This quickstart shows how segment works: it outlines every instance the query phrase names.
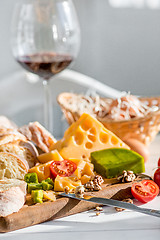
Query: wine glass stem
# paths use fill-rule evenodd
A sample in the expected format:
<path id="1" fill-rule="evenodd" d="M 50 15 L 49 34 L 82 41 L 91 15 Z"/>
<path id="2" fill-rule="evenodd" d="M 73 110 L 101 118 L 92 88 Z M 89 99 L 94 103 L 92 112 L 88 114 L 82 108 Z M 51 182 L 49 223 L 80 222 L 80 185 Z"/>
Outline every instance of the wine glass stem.
<path id="1" fill-rule="evenodd" d="M 46 129 L 48 129 L 49 132 L 53 133 L 53 113 L 52 98 L 49 84 L 50 82 L 49 80 L 43 79 L 44 96 L 44 125 Z"/>

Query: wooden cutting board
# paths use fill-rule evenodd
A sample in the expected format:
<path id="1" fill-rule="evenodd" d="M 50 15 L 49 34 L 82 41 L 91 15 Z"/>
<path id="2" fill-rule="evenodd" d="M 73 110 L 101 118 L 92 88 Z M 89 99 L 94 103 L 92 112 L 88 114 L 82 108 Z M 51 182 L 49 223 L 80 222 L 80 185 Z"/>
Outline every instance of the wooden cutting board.
<path id="1" fill-rule="evenodd" d="M 8 232 L 23 228 L 30 226 L 50 220 L 56 219 L 71 215 L 85 211 L 94 208 L 99 205 L 94 203 L 90 203 L 85 201 L 80 201 L 73 199 L 66 198 L 60 197 L 62 198 L 58 198 L 55 202 L 44 202 L 46 203 L 32 205 L 30 206 L 26 204 L 19 212 L 11 214 L 6 217 L 1 217 L 0 220 L 0 232 Z M 131 192 L 131 183 L 124 183 L 109 185 L 106 183 L 104 183 L 101 190 L 98 192 L 87 193 L 87 195 L 93 195 L 95 196 L 121 200 L 125 198 L 130 198 L 132 197 Z"/>

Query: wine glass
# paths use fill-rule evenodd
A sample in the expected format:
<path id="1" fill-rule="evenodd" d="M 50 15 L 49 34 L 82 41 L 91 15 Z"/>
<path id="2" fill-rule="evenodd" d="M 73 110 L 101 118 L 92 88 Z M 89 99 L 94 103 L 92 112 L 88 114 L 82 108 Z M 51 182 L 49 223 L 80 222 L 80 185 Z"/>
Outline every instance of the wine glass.
<path id="1" fill-rule="evenodd" d="M 20 65 L 30 72 L 38 75 L 42 79 L 44 90 L 44 125 L 51 133 L 53 130 L 53 122 L 52 101 L 49 83 L 52 76 L 62 71 L 70 65 L 76 58 L 80 47 L 80 29 L 75 9 L 72 0 L 19 0 L 15 6 L 11 28 L 11 43 L 13 55 Z"/>

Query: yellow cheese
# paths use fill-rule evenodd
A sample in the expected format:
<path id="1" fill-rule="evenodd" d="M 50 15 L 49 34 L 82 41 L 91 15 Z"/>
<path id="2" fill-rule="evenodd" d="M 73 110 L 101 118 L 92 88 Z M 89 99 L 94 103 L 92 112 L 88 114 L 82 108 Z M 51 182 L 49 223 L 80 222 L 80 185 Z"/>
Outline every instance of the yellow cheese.
<path id="1" fill-rule="evenodd" d="M 74 177 L 80 179 L 81 179 L 82 173 L 86 163 L 84 160 L 78 159 L 68 159 L 74 162 L 77 166 L 77 168 L 73 174 L 72 173 L 72 177 Z"/>
<path id="2" fill-rule="evenodd" d="M 94 176 L 94 171 L 93 173 L 94 168 L 93 164 L 88 162 L 87 161 L 83 169 L 82 174 L 83 175 Z"/>
<path id="3" fill-rule="evenodd" d="M 44 163 L 48 162 L 52 160 L 57 161 L 61 161 L 64 159 L 62 157 L 57 150 L 54 150 L 48 153 L 45 153 L 38 156 L 38 159 L 40 163 Z"/>
<path id="4" fill-rule="evenodd" d="M 74 162 L 77 166 L 77 168 L 74 173 L 73 173 L 71 177 L 75 177 L 76 178 L 81 179 L 81 177 L 85 174 L 90 176 L 94 176 L 94 172 L 93 171 L 94 167 L 92 163 L 89 163 L 83 160 L 79 159 L 68 159 Z"/>
<path id="5" fill-rule="evenodd" d="M 113 133 L 105 128 L 100 122 L 88 114 L 84 113 L 85 114 L 82 114 L 78 121 L 74 123 L 68 128 L 64 134 L 64 136 L 61 140 L 54 144 L 53 149 L 57 149 L 62 157 L 66 159 L 73 158 L 81 159 L 87 161 L 89 161 L 91 152 L 104 149 L 116 147 L 129 149 L 129 147 Z"/>
<path id="6" fill-rule="evenodd" d="M 33 172 L 37 173 L 38 179 L 40 183 L 42 180 L 48 179 L 46 178 L 50 177 L 50 164 L 54 161 L 50 161 L 44 164 L 40 164 L 36 166 L 32 167 L 34 168 L 29 169 L 29 170 L 28 172 L 32 173 Z"/>
<path id="7" fill-rule="evenodd" d="M 81 176 L 81 171 L 78 167 L 72 175 L 72 177 L 76 180 L 77 179 L 81 179 L 82 174 Z"/>
<path id="8" fill-rule="evenodd" d="M 81 181 L 82 185 L 83 185 L 90 181 L 91 180 L 91 176 L 85 175 L 84 174 L 81 178 Z"/>
<path id="9" fill-rule="evenodd" d="M 80 180 L 78 181 L 73 181 L 71 178 L 67 177 L 62 177 L 58 176 L 55 178 L 54 187 L 54 191 L 64 191 L 66 186 L 67 187 L 68 187 L 69 192 L 73 191 L 76 187 L 81 185 L 81 181 Z"/>
<path id="10" fill-rule="evenodd" d="M 54 192 L 52 191 L 43 191 L 43 199 L 45 200 L 56 201 L 56 197 Z"/>

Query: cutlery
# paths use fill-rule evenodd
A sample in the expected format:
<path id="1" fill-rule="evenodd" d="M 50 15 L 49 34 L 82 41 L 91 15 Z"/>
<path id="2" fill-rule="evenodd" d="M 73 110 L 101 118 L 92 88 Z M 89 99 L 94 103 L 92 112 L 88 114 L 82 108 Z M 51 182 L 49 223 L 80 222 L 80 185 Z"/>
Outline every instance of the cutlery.
<path id="1" fill-rule="evenodd" d="M 160 217 L 160 211 L 158 210 L 151 209 L 139 207 L 133 204 L 116 200 L 104 198 L 98 197 L 93 197 L 88 195 L 84 195 L 83 198 L 79 197 L 77 197 L 77 195 L 69 193 L 58 193 L 58 195 L 65 197 L 67 197 L 78 200 L 86 201 L 99 204 L 100 205 L 104 205 L 126 209 L 138 212 L 145 214 L 150 215 L 157 217 Z"/>

